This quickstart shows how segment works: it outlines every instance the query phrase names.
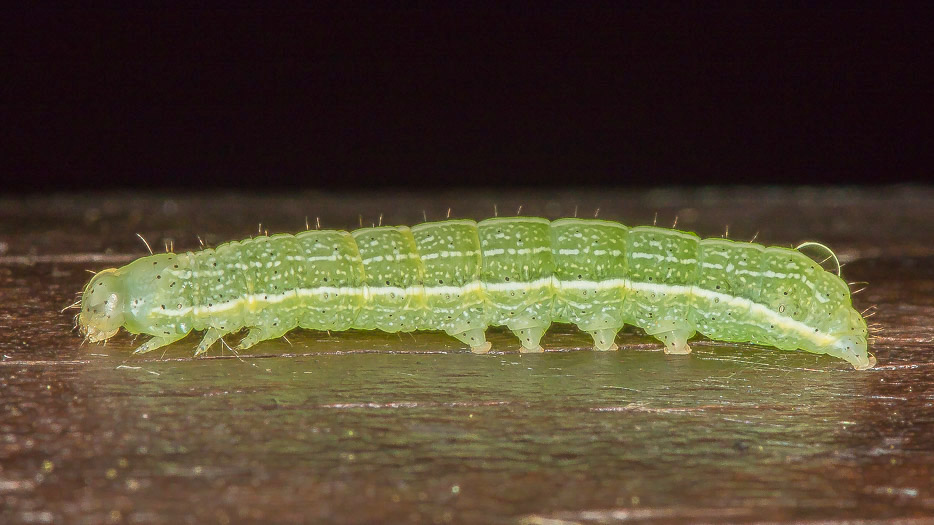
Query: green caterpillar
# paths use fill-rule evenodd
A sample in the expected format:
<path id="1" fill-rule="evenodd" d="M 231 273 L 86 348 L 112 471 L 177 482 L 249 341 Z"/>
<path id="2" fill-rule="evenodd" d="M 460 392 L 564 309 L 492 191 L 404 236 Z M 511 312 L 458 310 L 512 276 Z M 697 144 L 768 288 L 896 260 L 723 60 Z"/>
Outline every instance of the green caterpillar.
<path id="1" fill-rule="evenodd" d="M 237 348 L 244 349 L 298 327 L 317 330 L 378 329 L 387 332 L 440 329 L 481 353 L 491 350 L 484 333 L 490 325 L 505 325 L 521 340 L 521 352 L 541 352 L 540 340 L 552 322 L 574 324 L 592 336 L 596 350 L 614 350 L 616 333 L 626 324 L 636 325 L 663 343 L 667 353 L 690 353 L 687 342 L 697 331 L 714 340 L 754 343 L 836 356 L 863 370 L 876 362 L 867 352 L 867 325 L 852 305 L 847 283 L 796 250 L 714 238 L 702 240 L 693 233 L 648 226 L 630 228 L 616 222 L 570 218 L 553 221 L 530 217 L 499 217 L 482 221 L 450 220 L 413 226 L 363 228 L 355 231 L 316 230 L 252 238 L 196 252 L 156 254 L 139 259 L 121 268 L 101 271 L 85 287 L 78 316 L 79 329 L 92 343 L 113 337 L 121 329 L 154 336 L 135 351 L 140 354 L 173 343 L 194 330 L 207 330 L 195 353 L 202 354 L 222 336 L 249 328 Z"/>

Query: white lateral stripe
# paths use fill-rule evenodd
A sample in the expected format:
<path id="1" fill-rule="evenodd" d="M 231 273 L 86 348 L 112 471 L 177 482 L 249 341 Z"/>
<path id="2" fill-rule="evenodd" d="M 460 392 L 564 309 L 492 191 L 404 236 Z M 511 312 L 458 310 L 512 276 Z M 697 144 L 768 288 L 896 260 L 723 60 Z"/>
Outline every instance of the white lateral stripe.
<path id="1" fill-rule="evenodd" d="M 765 306 L 747 299 L 691 286 L 636 282 L 625 279 L 611 279 L 603 281 L 561 281 L 551 276 L 528 282 L 513 282 L 487 283 L 475 281 L 463 286 L 412 286 L 407 288 L 387 286 L 336 287 L 328 286 L 294 290 L 279 294 L 252 294 L 208 307 L 185 307 L 178 309 L 153 309 L 152 314 L 173 317 L 189 315 L 206 315 L 222 313 L 247 304 L 267 303 L 272 304 L 280 303 L 291 297 L 318 297 L 333 295 L 359 295 L 366 299 L 377 296 L 442 296 L 480 292 L 503 292 L 540 289 L 549 287 L 555 290 L 603 290 L 617 288 L 622 292 L 628 290 L 653 293 L 700 297 L 712 301 L 718 300 L 725 305 L 747 309 L 756 316 L 760 316 L 778 327 L 795 333 L 820 345 L 827 345 L 837 341 L 832 335 L 815 331 L 813 327 L 771 310 Z"/>
<path id="2" fill-rule="evenodd" d="M 411 253 L 407 253 L 395 255 L 380 255 L 361 260 L 363 264 L 375 263 L 385 261 L 392 261 L 408 259 L 418 259 L 418 254 L 409 252 Z"/>
<path id="3" fill-rule="evenodd" d="M 673 256 L 667 256 L 659 254 L 646 253 L 642 252 L 631 252 L 630 257 L 634 259 L 651 259 L 681 264 L 685 265 L 690 264 L 696 264 L 696 259 L 680 259 Z"/>
<path id="4" fill-rule="evenodd" d="M 518 255 L 537 254 L 545 252 L 552 252 L 550 247 L 540 247 L 528 248 L 522 248 L 518 249 L 510 248 L 506 249 L 498 248 L 483 251 L 483 256 L 487 257 L 505 254 L 514 255 Z"/>
<path id="5" fill-rule="evenodd" d="M 459 251 L 442 251 L 425 254 L 420 256 L 422 261 L 431 260 L 438 258 L 463 257 L 472 257 L 480 254 L 480 251 L 475 251 L 470 251 L 463 252 Z"/>

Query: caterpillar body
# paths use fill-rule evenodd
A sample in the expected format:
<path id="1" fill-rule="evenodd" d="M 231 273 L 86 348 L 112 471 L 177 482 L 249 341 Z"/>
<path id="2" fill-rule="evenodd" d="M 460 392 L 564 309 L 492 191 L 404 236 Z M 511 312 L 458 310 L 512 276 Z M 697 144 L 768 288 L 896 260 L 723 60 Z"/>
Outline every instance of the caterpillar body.
<path id="1" fill-rule="evenodd" d="M 207 330 L 195 353 L 202 354 L 221 337 L 248 328 L 237 348 L 244 349 L 298 327 L 316 330 L 376 329 L 386 331 L 444 330 L 480 354 L 491 350 L 484 333 L 490 325 L 505 325 L 520 339 L 522 352 L 541 352 L 540 340 L 552 322 L 573 324 L 593 337 L 595 350 L 615 350 L 615 337 L 625 324 L 635 325 L 664 344 L 666 353 L 690 353 L 687 341 L 698 332 L 714 340 L 763 344 L 787 350 L 797 349 L 843 358 L 859 370 L 874 366 L 875 359 L 867 353 L 867 325 L 852 305 L 848 284 L 799 251 L 717 238 L 701 239 L 693 233 L 650 226 L 628 227 L 612 221 L 569 218 L 552 221 L 531 217 L 499 217 L 480 221 L 450 220 L 407 226 L 364 228 L 353 231 L 316 230 L 251 238 L 196 252 L 155 254 L 96 274 L 84 289 L 77 323 L 90 342 L 104 341 L 121 329 L 153 336 L 135 351 L 147 352 L 182 339 L 191 331 Z"/>

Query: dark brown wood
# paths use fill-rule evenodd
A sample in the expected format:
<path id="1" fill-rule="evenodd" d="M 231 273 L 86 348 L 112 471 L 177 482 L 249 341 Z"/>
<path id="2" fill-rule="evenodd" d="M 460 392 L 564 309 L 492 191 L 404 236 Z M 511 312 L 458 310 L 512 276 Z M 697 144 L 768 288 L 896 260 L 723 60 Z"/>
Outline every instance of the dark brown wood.
<path id="1" fill-rule="evenodd" d="M 524 523 L 934 518 L 934 192 L 930 188 L 898 187 L 866 190 L 797 188 L 470 193 L 223 195 L 65 195 L 26 199 L 0 198 L 0 521 L 7 523 L 162 523 L 307 522 Z M 838 251 L 846 279 L 870 283 L 854 300 L 860 309 L 874 307 L 876 369 L 860 373 L 829 357 L 699 340 L 691 356 L 665 356 L 652 340 L 631 329 L 620 335 L 620 353 L 591 353 L 587 337 L 561 326 L 546 335 L 544 355 L 517 355 L 515 342 L 502 331 L 491 335 L 496 355 L 472 356 L 453 340 L 437 334 L 323 333 L 297 331 L 238 357 L 225 350 L 193 360 L 194 337 L 153 356 L 131 357 L 132 339 L 123 333 L 105 346 L 81 346 L 67 307 L 93 271 L 145 254 L 138 231 L 158 250 L 170 239 L 178 251 L 198 248 L 198 235 L 209 245 L 262 231 L 297 231 L 320 215 L 323 227 L 347 228 L 374 222 L 409 224 L 446 216 L 485 218 L 497 204 L 499 214 L 563 215 L 599 216 L 634 224 L 672 225 L 705 235 L 735 238 L 784 245 L 818 239 Z"/>

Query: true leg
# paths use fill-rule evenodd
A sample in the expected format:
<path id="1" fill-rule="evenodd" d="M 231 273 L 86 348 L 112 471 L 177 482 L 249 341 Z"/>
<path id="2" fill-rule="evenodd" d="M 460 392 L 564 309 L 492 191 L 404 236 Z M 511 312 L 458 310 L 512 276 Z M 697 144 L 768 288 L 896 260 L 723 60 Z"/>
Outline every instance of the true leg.
<path id="1" fill-rule="evenodd" d="M 288 332 L 290 328 L 285 326 L 280 323 L 279 325 L 261 326 L 249 328 L 249 332 L 239 343 L 236 348 L 238 350 L 245 350 L 264 340 L 277 338 L 283 336 Z"/>
<path id="2" fill-rule="evenodd" d="M 151 351 L 173 343 L 185 337 L 188 333 L 183 333 L 181 334 L 171 334 L 151 337 L 152 338 L 145 342 L 133 351 L 134 354 L 139 354 L 146 353 Z"/>
<path id="3" fill-rule="evenodd" d="M 215 342 L 226 334 L 211 326 L 205 333 L 194 354 L 196 356 L 200 355 L 206 352 Z"/>

